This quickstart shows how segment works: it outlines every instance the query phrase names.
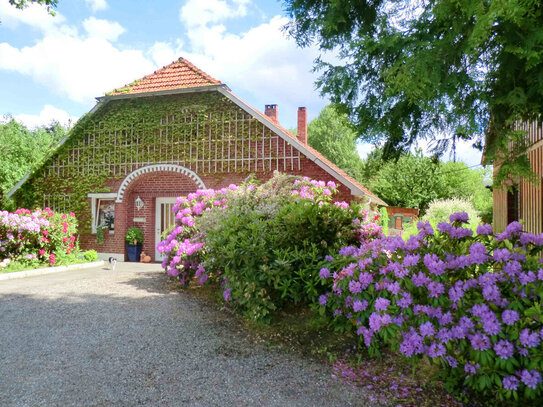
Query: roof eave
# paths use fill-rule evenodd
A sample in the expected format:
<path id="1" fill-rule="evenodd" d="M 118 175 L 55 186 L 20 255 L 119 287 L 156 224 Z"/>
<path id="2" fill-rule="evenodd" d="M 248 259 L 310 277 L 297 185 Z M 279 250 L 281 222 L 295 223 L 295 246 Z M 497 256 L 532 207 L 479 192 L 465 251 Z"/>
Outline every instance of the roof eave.
<path id="1" fill-rule="evenodd" d="M 215 85 L 209 85 L 193 87 L 182 88 L 148 92 L 132 93 L 128 93 L 116 95 L 108 95 L 97 97 L 96 96 L 96 100 L 101 101 L 108 101 L 124 99 L 136 98 L 143 97 L 160 96 L 193 93 L 215 91 L 219 89 L 228 89 L 227 85 L 223 84 L 217 84 Z"/>

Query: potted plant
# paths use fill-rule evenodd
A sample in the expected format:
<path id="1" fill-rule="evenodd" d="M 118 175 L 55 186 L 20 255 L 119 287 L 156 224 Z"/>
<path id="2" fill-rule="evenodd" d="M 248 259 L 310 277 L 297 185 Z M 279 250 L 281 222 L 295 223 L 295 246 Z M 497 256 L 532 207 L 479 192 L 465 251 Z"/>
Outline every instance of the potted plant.
<path id="1" fill-rule="evenodd" d="M 130 262 L 135 262 L 139 261 L 142 249 L 143 235 L 143 231 L 136 227 L 130 227 L 126 233 L 125 238 L 127 245 L 127 252 L 128 258 Z"/>
<path id="2" fill-rule="evenodd" d="M 104 220 L 104 225 L 105 227 L 110 233 L 114 231 L 114 216 L 111 214 L 106 214 Z"/>

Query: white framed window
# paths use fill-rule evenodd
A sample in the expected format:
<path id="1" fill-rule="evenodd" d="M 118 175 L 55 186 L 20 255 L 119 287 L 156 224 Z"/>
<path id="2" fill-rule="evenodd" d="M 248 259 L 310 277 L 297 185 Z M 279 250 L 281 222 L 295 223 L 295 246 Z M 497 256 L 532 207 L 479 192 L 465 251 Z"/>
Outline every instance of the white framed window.
<path id="1" fill-rule="evenodd" d="M 117 197 L 117 193 L 91 193 L 87 195 L 91 200 L 92 228 L 92 233 L 96 233 L 98 226 L 105 226 L 114 231 L 115 213 L 115 201 Z"/>

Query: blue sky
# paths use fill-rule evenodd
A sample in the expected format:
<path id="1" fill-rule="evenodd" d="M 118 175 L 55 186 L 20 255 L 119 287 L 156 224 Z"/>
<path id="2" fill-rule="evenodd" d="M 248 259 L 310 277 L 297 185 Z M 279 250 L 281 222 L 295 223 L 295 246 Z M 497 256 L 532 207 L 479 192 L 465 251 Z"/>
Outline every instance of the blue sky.
<path id="1" fill-rule="evenodd" d="M 60 0 L 54 17 L 47 14 L 43 7 L 33 5 L 21 11 L 9 5 L 7 0 L 0 0 L 0 114 L 11 114 L 29 126 L 47 124 L 53 119 L 63 122 L 75 120 L 95 106 L 94 98 L 152 72 L 182 56 L 206 72 L 228 85 L 234 93 L 256 108 L 263 110 L 265 104 L 278 104 L 280 124 L 288 128 L 295 127 L 297 106 L 307 106 L 310 121 L 328 102 L 320 96 L 314 85 L 317 74 L 311 72 L 313 61 L 319 54 L 316 48 L 299 49 L 281 30 L 287 20 L 281 2 L 272 0 L 188 0 L 166 1 L 122 0 Z M 480 154 L 464 144 L 459 150 L 459 157 L 471 165 L 478 163 Z M 369 147 L 361 146 L 359 150 L 363 156 Z"/>

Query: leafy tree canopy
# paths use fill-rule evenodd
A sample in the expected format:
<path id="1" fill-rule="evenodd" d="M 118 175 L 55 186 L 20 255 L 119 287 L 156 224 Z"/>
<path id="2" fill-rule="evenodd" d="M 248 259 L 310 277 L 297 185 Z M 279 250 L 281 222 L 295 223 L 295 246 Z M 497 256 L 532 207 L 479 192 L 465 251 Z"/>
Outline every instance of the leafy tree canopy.
<path id="1" fill-rule="evenodd" d="M 2 197 L 31 169 L 33 165 L 40 161 L 65 135 L 67 130 L 58 123 L 54 122 L 49 126 L 41 127 L 34 130 L 30 130 L 12 118 L 8 116 L 3 124 L 0 120 L 0 155 L 2 158 L 2 165 L 0 165 L 0 208 L 2 205 Z"/>
<path id="2" fill-rule="evenodd" d="M 308 126 L 308 144 L 320 152 L 324 155 L 324 156 L 346 172 L 355 179 L 360 180 L 363 176 L 363 163 L 357 151 L 356 144 L 357 135 L 353 126 L 350 122 L 346 114 L 339 111 L 332 105 L 328 105 L 320 112 L 319 116 L 310 122 Z"/>
<path id="3" fill-rule="evenodd" d="M 47 6 L 47 9 L 49 13 L 53 15 L 55 14 L 53 8 L 56 8 L 58 4 L 58 0 L 9 0 L 9 3 L 19 9 L 22 9 L 33 3 L 34 3 Z"/>
<path id="4" fill-rule="evenodd" d="M 485 160 L 506 161 L 496 181 L 500 182 L 510 173 L 526 176 L 530 174 L 522 133 L 514 131 L 513 125 L 517 120 L 533 121 L 543 111 L 543 7 L 540 0 L 292 0 L 284 0 L 292 21 L 286 28 L 302 47 L 316 41 L 322 51 L 338 50 L 341 64 L 332 64 L 318 58 L 315 69 L 323 72 L 317 83 L 322 93 L 343 106 L 363 138 L 369 141 L 384 141 L 384 157 L 397 157 L 404 152 L 419 138 L 436 139 L 442 138 L 472 140 L 476 147 L 482 148 L 486 134 Z M 506 151 L 509 141 L 516 141 L 514 151 Z M 437 144 L 437 153 L 444 145 Z"/>
<path id="5" fill-rule="evenodd" d="M 448 162 L 444 163 L 428 157 L 423 156 L 420 150 L 414 154 L 410 153 L 402 155 L 397 161 L 384 162 L 375 174 L 370 175 L 370 189 L 391 206 L 410 207 L 418 207 L 423 214 L 430 202 L 434 200 L 448 199 L 454 197 L 468 199 L 478 211 L 487 219 L 492 210 L 492 192 L 484 185 L 490 181 L 488 170 L 472 170 L 463 162 Z"/>

